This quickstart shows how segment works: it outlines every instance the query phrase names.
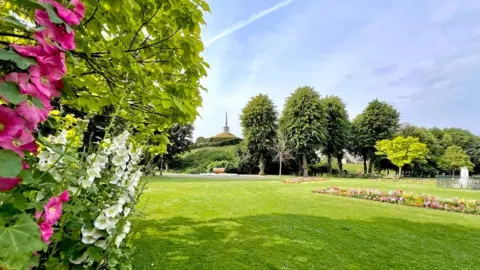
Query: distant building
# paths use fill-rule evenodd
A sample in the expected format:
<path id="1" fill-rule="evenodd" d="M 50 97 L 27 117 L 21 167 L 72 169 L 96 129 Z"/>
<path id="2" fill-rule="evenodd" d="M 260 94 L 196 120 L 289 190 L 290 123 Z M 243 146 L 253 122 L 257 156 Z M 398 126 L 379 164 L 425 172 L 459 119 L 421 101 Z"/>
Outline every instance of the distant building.
<path id="1" fill-rule="evenodd" d="M 230 132 L 228 124 L 228 115 L 226 112 L 225 121 L 225 126 L 223 128 L 223 132 L 220 133 L 213 137 L 226 137 L 237 138 L 237 136 L 231 133 Z"/>

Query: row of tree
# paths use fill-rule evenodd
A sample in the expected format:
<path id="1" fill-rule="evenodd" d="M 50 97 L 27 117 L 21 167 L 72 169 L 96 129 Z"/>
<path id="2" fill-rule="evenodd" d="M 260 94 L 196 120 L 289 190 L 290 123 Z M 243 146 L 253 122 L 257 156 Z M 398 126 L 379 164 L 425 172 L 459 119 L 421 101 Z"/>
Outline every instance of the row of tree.
<path id="1" fill-rule="evenodd" d="M 466 130 L 454 128 L 441 129 L 437 128 L 429 129 L 408 124 L 400 125 L 400 113 L 391 105 L 376 99 L 370 102 L 363 112 L 350 121 L 345 105 L 338 96 L 321 97 L 311 86 L 298 87 L 287 99 L 285 106 L 279 118 L 274 104 L 268 96 L 261 94 L 252 98 L 243 109 L 240 117 L 245 147 L 245 156 L 254 164 L 258 164 L 260 174 L 265 174 L 265 164 L 274 160 L 279 162 L 280 168 L 286 159 L 294 159 L 300 166 L 303 175 L 307 177 L 309 164 L 318 160 L 319 153 L 326 157 L 328 172 L 332 171 L 332 160 L 337 159 L 339 171 L 343 171 L 342 160 L 346 153 L 363 158 L 364 174 L 387 169 L 400 170 L 404 168 L 405 173 L 418 176 L 432 176 L 441 171 L 450 171 L 462 166 L 466 166 L 477 172 L 480 170 L 480 137 Z"/>

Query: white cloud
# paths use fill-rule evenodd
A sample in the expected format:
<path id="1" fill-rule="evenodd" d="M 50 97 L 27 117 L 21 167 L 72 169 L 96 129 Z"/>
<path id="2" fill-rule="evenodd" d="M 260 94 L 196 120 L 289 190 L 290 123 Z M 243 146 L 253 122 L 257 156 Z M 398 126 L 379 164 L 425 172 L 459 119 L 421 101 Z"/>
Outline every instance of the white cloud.
<path id="1" fill-rule="evenodd" d="M 281 8 L 286 6 L 295 0 L 287 0 L 270 8 L 259 13 L 254 14 L 248 19 L 244 21 L 241 21 L 235 24 L 229 28 L 205 42 L 205 46 L 207 47 L 219 40 L 243 28 L 248 25 L 269 14 Z"/>

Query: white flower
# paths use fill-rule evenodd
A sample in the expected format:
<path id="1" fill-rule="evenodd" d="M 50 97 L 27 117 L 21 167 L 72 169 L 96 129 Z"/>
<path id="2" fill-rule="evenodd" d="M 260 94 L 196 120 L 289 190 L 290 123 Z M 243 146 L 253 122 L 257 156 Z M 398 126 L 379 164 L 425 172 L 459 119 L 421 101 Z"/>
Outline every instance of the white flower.
<path id="1" fill-rule="evenodd" d="M 123 228 L 123 233 L 128 234 L 131 228 L 131 224 L 130 221 L 126 221 L 126 222 Z"/>
<path id="2" fill-rule="evenodd" d="M 107 241 L 105 240 L 99 240 L 95 242 L 94 245 L 103 249 L 106 249 L 107 243 Z"/>
<path id="3" fill-rule="evenodd" d="M 67 190 L 71 191 L 72 196 L 73 195 L 76 195 L 79 189 L 80 188 L 76 187 L 71 186 L 67 188 L 69 189 Z"/>
<path id="4" fill-rule="evenodd" d="M 44 195 L 41 191 L 39 191 L 36 196 L 36 200 L 34 201 L 38 202 L 42 200 L 45 196 Z"/>
<path id="5" fill-rule="evenodd" d="M 88 188 L 89 187 L 93 184 L 95 177 L 90 177 L 87 179 L 86 179 L 82 177 L 81 179 L 80 177 L 80 182 L 82 187 L 84 188 Z"/>
<path id="6" fill-rule="evenodd" d="M 126 218 L 129 214 L 131 210 L 131 208 L 127 207 L 126 206 L 123 213 Z"/>
<path id="7" fill-rule="evenodd" d="M 54 179 L 55 181 L 60 182 L 62 179 L 63 178 L 61 173 L 59 172 L 57 171 L 59 170 L 53 169 L 52 169 L 49 171 L 51 175 Z"/>
<path id="8" fill-rule="evenodd" d="M 124 162 L 124 157 L 120 155 L 117 155 L 113 157 L 112 162 L 115 166 L 124 166 L 125 160 Z"/>
<path id="9" fill-rule="evenodd" d="M 87 252 L 84 252 L 83 255 L 74 260 L 69 260 L 74 264 L 78 265 L 80 264 L 87 260 L 88 256 Z"/>
<path id="10" fill-rule="evenodd" d="M 111 184 L 115 184 L 118 185 L 119 180 L 120 182 L 120 177 L 116 175 L 115 175 L 111 178 L 110 182 Z"/>
<path id="11" fill-rule="evenodd" d="M 115 242 L 115 243 L 118 248 L 124 239 L 125 239 L 126 235 L 125 233 L 122 233 L 120 234 L 116 237 Z"/>
<path id="12" fill-rule="evenodd" d="M 61 157 L 60 155 L 56 153 L 51 153 L 53 154 L 50 154 L 47 160 L 47 164 L 49 165 L 53 165 L 55 163 L 62 163 L 61 161 Z"/>
<path id="13" fill-rule="evenodd" d="M 49 159 L 50 155 L 51 154 L 47 151 L 43 151 L 39 153 L 37 157 L 39 158 L 39 162 L 43 163 L 48 161 L 47 160 Z"/>
<path id="14" fill-rule="evenodd" d="M 108 157 L 103 155 L 98 155 L 95 162 L 98 166 L 99 167 L 103 169 L 105 168 L 107 163 L 108 163 Z"/>
<path id="15" fill-rule="evenodd" d="M 118 205 L 116 205 L 109 207 L 106 209 L 104 211 L 105 216 L 110 218 L 113 217 L 117 216 L 122 210 L 122 206 L 117 204 Z"/>
<path id="16" fill-rule="evenodd" d="M 124 169 L 123 169 L 119 167 L 117 167 L 115 171 L 115 175 L 119 177 L 123 176 L 125 172 Z"/>
<path id="17" fill-rule="evenodd" d="M 53 142 L 54 144 L 58 144 L 65 145 L 67 142 L 67 132 L 66 130 L 62 130 L 60 134 L 56 137 L 53 138 Z"/>
<path id="18" fill-rule="evenodd" d="M 96 240 L 97 239 L 90 235 L 83 235 L 81 241 L 85 244 L 93 244 Z"/>
<path id="19" fill-rule="evenodd" d="M 100 167 L 96 166 L 97 165 L 93 163 L 91 167 L 87 169 L 87 172 L 88 176 L 92 177 L 99 178 L 101 177 L 101 173 L 100 175 L 101 170 Z M 93 166 L 94 164 L 95 166 Z"/>
<path id="20" fill-rule="evenodd" d="M 110 225 L 110 221 L 102 212 L 97 218 L 94 223 L 94 226 L 100 230 L 105 230 Z"/>

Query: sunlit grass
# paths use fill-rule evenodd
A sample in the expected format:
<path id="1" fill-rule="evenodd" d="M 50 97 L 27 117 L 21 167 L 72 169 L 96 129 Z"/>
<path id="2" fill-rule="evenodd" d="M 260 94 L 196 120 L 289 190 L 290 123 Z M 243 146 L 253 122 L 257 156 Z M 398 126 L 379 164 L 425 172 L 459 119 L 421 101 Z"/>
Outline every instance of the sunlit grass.
<path id="1" fill-rule="evenodd" d="M 480 192 L 437 189 L 434 183 L 425 183 L 346 179 L 332 179 L 326 182 L 295 184 L 282 184 L 279 179 L 251 180 L 157 178 L 151 180 L 138 208 L 139 216 L 133 223 L 134 236 L 131 240 L 135 247 L 134 263 L 136 269 L 316 269 L 321 268 L 352 269 L 477 269 L 480 264 L 480 216 L 475 216 L 333 196 L 311 193 L 313 189 L 333 185 L 344 187 L 373 187 L 385 190 L 402 189 L 407 192 L 426 193 L 446 198 L 451 197 L 480 198 Z"/>

